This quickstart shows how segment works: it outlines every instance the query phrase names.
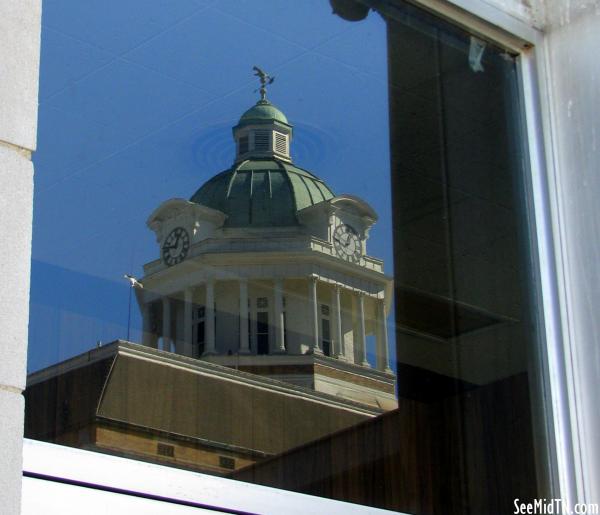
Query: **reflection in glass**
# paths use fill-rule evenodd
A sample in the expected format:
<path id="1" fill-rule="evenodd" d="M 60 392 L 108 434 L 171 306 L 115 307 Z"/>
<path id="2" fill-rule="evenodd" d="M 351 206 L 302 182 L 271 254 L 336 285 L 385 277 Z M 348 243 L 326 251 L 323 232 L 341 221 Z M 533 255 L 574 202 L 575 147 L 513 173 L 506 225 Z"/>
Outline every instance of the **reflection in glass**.
<path id="1" fill-rule="evenodd" d="M 515 56 L 404 3 L 343 0 L 285 3 L 178 2 L 167 12 L 134 0 L 102 9 L 77 2 L 46 6 L 44 13 L 39 147 L 37 165 L 27 419 L 27 436 L 318 495 L 414 513 L 507 513 L 514 498 L 529 499 L 537 493 L 532 399 L 538 386 L 531 367 L 535 351 L 532 281 Z M 137 278 L 130 291 L 124 272 Z"/>

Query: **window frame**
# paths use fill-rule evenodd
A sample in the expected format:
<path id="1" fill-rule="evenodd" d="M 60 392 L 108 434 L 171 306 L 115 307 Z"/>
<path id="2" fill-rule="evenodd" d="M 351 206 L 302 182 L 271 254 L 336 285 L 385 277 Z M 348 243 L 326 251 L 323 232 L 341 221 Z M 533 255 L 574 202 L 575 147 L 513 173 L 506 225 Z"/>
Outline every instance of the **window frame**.
<path id="1" fill-rule="evenodd" d="M 546 42 L 540 30 L 483 0 L 411 0 L 412 4 L 519 53 L 517 63 L 523 115 L 523 134 L 527 141 L 529 173 L 525 177 L 527 183 L 531 233 L 535 239 L 532 246 L 535 255 L 536 277 L 539 281 L 537 295 L 540 307 L 538 325 L 542 332 L 536 372 L 542 385 L 539 424 L 544 424 L 546 437 L 542 448 L 538 449 L 539 470 L 546 470 L 550 476 L 539 480 L 552 486 L 548 496 L 559 497 L 572 506 L 577 498 L 577 471 L 581 472 L 580 448 L 576 437 L 577 419 L 574 407 L 578 398 L 572 378 L 575 368 L 569 357 L 569 350 L 574 344 L 569 332 L 566 294 L 568 281 L 564 271 L 564 258 L 561 254 L 564 228 L 557 214 L 559 180 L 552 148 L 553 128 L 549 96 L 550 84 Z M 386 512 L 368 507 L 354 505 L 200 474 L 196 474 L 160 466 L 126 460 L 135 465 L 137 479 L 146 484 L 146 492 L 154 496 L 167 487 L 173 494 L 184 491 L 178 482 L 184 473 L 190 476 L 183 481 L 203 486 L 198 495 L 209 495 L 211 488 L 206 485 L 225 484 L 214 499 L 203 497 L 202 502 L 207 502 L 217 509 L 229 510 L 243 499 L 243 510 L 251 510 L 259 500 L 274 508 L 289 510 L 297 502 L 305 511 L 307 501 L 330 513 L 349 513 L 349 505 L 357 513 Z M 97 471 L 90 465 L 99 460 L 107 460 L 105 473 L 114 477 L 114 485 L 118 487 L 117 460 L 110 466 L 109 461 L 122 459 L 25 439 L 24 446 L 24 476 L 31 477 L 48 473 L 55 464 L 64 476 L 76 481 L 94 484 Z M 160 469 L 160 484 L 149 481 L 154 467 Z M 72 463 L 73 453 L 77 454 L 76 464 Z M 342 505 L 339 512 L 333 508 L 336 504 Z"/>

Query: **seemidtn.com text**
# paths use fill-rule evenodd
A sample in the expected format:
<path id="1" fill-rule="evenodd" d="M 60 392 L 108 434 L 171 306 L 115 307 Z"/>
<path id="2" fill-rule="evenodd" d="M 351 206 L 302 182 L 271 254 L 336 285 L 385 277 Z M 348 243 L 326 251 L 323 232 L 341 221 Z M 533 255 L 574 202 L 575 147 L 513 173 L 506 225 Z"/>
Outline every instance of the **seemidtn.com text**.
<path id="1" fill-rule="evenodd" d="M 563 499 L 536 499 L 532 501 L 524 502 L 519 499 L 514 499 L 514 514 L 525 515 L 600 515 L 599 503 L 579 503 L 569 507 Z"/>

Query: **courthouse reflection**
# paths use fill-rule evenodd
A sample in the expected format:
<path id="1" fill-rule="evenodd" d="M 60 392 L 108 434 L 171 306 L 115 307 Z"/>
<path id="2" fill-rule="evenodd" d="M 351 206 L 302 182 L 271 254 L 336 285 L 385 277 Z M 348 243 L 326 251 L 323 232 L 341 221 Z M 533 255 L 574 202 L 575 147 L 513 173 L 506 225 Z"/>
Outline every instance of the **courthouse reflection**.
<path id="1" fill-rule="evenodd" d="M 282 112 L 266 99 L 267 78 L 261 74 L 260 100 L 243 114 L 233 130 L 236 148 L 233 167 L 210 178 L 189 200 L 175 198 L 163 201 L 148 218 L 147 225 L 156 234 L 158 259 L 145 265 L 143 278 L 129 277 L 143 315 L 142 347 L 121 340 L 31 375 L 27 398 L 35 414 L 51 406 L 58 415 L 30 421 L 29 436 L 216 473 L 224 473 L 281 453 L 396 408 L 395 376 L 390 368 L 387 325 L 393 281 L 383 273 L 383 262 L 367 253 L 368 232 L 378 217 L 372 207 L 351 192 L 337 196 L 320 178 L 293 163 L 293 127 Z M 368 338 L 374 338 L 375 348 L 368 353 Z"/>
<path id="2" fill-rule="evenodd" d="M 30 375 L 27 390 L 27 436 L 333 498 L 418 514 L 509 513 L 514 499 L 538 498 L 545 487 L 536 467 L 535 447 L 541 439 L 534 423 L 537 390 L 535 312 L 521 140 L 515 58 L 506 51 L 399 1 L 331 0 L 334 15 L 354 23 L 375 15 L 385 19 L 388 40 L 391 188 L 393 197 L 394 279 L 385 275 L 383 260 L 368 254 L 369 231 L 378 221 L 378 211 L 361 198 L 360 186 L 350 183 L 344 193 L 334 192 L 324 181 L 294 161 L 293 123 L 267 98 L 272 76 L 255 66 L 260 98 L 233 126 L 235 149 L 232 166 L 209 179 L 187 199 L 167 198 L 148 215 L 147 226 L 156 235 L 155 260 L 144 265 L 144 274 L 131 283 L 143 322 L 140 344 L 119 340 Z M 394 334 L 387 335 L 392 310 L 395 316 Z"/>

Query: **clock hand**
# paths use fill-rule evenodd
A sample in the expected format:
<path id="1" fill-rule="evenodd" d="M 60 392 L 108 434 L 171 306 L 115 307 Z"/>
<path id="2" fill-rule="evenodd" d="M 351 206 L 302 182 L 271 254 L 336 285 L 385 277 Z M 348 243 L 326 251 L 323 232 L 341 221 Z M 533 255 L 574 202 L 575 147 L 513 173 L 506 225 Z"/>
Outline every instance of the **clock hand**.
<path id="1" fill-rule="evenodd" d="M 180 237 L 177 237 L 174 244 L 169 246 L 165 246 L 165 249 L 174 249 L 178 247 L 180 239 Z"/>

